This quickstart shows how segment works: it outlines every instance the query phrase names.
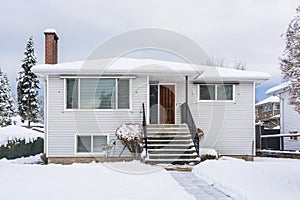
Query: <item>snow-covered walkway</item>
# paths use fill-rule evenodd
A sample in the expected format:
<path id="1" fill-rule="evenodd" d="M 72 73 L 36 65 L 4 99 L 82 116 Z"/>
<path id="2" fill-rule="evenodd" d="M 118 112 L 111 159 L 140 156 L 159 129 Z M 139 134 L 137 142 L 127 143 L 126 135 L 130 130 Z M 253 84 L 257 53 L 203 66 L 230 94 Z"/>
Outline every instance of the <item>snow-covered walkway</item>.
<path id="1" fill-rule="evenodd" d="M 198 200 L 231 200 L 233 199 L 227 196 L 223 193 L 205 182 L 199 178 L 195 176 L 195 174 L 191 172 L 178 172 L 174 171 L 169 173 L 171 173 L 171 174 L 178 183 L 185 188 L 187 192 L 193 195 Z"/>

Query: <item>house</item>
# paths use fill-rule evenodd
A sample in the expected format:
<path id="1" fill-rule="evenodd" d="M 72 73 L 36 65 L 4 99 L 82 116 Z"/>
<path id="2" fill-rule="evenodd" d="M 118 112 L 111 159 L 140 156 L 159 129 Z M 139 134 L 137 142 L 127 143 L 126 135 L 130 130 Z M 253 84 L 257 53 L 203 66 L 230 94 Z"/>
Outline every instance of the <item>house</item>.
<path id="1" fill-rule="evenodd" d="M 280 101 L 280 111 L 281 115 L 280 122 L 281 125 L 280 134 L 287 134 L 287 136 L 290 134 L 298 134 L 300 131 L 300 114 L 296 111 L 295 110 L 294 106 L 289 104 L 289 82 L 285 82 L 269 89 L 266 93 L 268 95 L 273 95 L 279 97 Z M 298 136 L 291 136 L 287 137 L 284 137 L 283 143 L 281 149 L 284 150 L 300 150 L 300 142 Z"/>
<path id="2" fill-rule="evenodd" d="M 255 107 L 256 117 L 256 122 L 260 122 L 260 121 L 264 123 L 264 127 L 272 129 L 275 128 L 279 129 L 280 127 L 280 101 L 278 96 L 271 96 L 267 98 L 257 103 L 256 103 Z"/>
<path id="3" fill-rule="evenodd" d="M 195 135 L 195 128 L 200 127 L 205 134 L 200 146 L 207 148 L 214 148 L 221 154 L 251 159 L 254 154 L 255 129 L 254 125 L 255 119 L 255 84 L 269 79 L 270 75 L 265 73 L 239 70 L 157 60 L 129 58 L 98 59 L 64 63 L 57 63 L 57 47 L 58 37 L 55 30 L 45 30 L 46 41 L 45 64 L 34 66 L 33 71 L 45 82 L 45 121 L 46 125 L 45 132 L 45 152 L 49 163 L 56 163 L 89 162 L 96 159 L 100 161 L 105 160 L 105 154 L 100 147 L 116 140 L 116 144 L 113 151 L 110 155 L 110 159 L 120 160 L 128 158 L 129 153 L 122 153 L 123 147 L 115 138 L 115 130 L 125 123 L 142 123 L 143 117 L 142 103 L 145 105 L 145 115 L 148 132 L 148 139 L 149 157 L 145 160 L 159 162 L 183 159 L 187 162 L 192 160 L 190 156 L 195 156 L 191 135 Z M 171 138 L 175 140 L 168 141 Z"/>

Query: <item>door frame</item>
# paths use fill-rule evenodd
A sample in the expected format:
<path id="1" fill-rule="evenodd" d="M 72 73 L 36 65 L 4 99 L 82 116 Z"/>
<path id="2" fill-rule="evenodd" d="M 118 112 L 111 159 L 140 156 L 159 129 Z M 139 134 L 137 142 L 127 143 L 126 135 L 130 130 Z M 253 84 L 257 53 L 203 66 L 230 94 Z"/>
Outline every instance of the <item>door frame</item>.
<path id="1" fill-rule="evenodd" d="M 174 91 L 175 95 L 174 93 L 175 105 L 174 120 L 174 124 L 177 124 L 176 116 L 177 114 L 177 100 L 176 96 L 177 92 L 177 84 L 175 83 L 164 82 L 160 83 L 160 82 L 156 84 L 150 84 L 149 82 L 149 88 L 148 92 L 149 90 L 148 96 L 149 102 L 148 106 L 149 114 L 149 118 L 148 120 L 150 125 L 150 115 L 151 117 L 150 112 L 150 86 L 153 85 L 157 85 L 158 87 L 158 105 L 159 105 L 157 109 L 158 109 L 158 113 L 157 111 L 158 117 L 158 124 L 160 124 L 160 86 L 163 85 L 173 85 L 174 87 Z"/>

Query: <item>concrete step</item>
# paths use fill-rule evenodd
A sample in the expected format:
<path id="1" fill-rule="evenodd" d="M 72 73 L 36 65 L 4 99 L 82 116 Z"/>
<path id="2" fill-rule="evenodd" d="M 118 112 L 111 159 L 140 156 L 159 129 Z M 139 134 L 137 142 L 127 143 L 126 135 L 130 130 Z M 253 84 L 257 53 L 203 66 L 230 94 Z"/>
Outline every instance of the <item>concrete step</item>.
<path id="1" fill-rule="evenodd" d="M 149 158 L 145 160 L 145 163 L 150 164 L 157 164 L 162 163 L 169 164 L 173 163 L 171 164 L 186 164 L 188 163 L 193 164 L 197 164 L 201 161 L 200 160 L 199 158 L 187 159 L 179 159 L 181 158 L 175 159 L 151 159 Z"/>
<path id="2" fill-rule="evenodd" d="M 171 135 L 167 134 L 159 135 L 161 134 L 158 134 L 154 135 L 148 135 L 147 138 L 150 139 L 170 139 L 168 140 L 177 139 L 190 139 L 191 137 L 191 136 L 186 134 L 184 135 Z"/>
<path id="3" fill-rule="evenodd" d="M 150 124 L 146 126 L 148 127 L 146 128 L 150 127 L 148 128 L 184 128 L 188 126 L 185 124 Z"/>
<path id="4" fill-rule="evenodd" d="M 163 132 L 147 132 L 148 137 L 150 135 L 190 135 L 190 133 L 186 131 L 178 132 L 165 131 Z"/>
<path id="5" fill-rule="evenodd" d="M 159 124 L 161 125 L 151 125 L 147 126 L 148 148 L 148 158 L 144 161 L 150 164 L 169 163 L 178 164 L 197 163 L 201 161 L 197 156 L 191 136 L 187 124 L 173 125 L 165 125 Z"/>
<path id="6" fill-rule="evenodd" d="M 147 131 L 147 132 L 151 133 L 150 132 L 156 133 L 165 132 L 189 132 L 189 129 L 187 128 L 149 128 L 148 126 Z"/>
<path id="7" fill-rule="evenodd" d="M 168 143 L 175 144 L 188 144 L 192 143 L 192 140 L 190 138 L 182 139 L 164 139 L 159 138 L 155 139 L 150 139 L 146 140 L 148 141 L 148 144 L 160 143 L 161 144 L 170 144 Z"/>
<path id="8" fill-rule="evenodd" d="M 193 145 L 187 144 L 148 144 L 148 150 L 153 149 L 188 149 L 193 147 Z"/>
<path id="9" fill-rule="evenodd" d="M 194 154 L 149 154 L 149 159 L 195 159 L 197 158 L 197 154 L 196 153 Z"/>
<path id="10" fill-rule="evenodd" d="M 151 154 L 192 154 L 196 152 L 195 148 L 193 147 L 189 149 L 164 149 L 166 148 L 160 149 L 148 149 L 148 153 Z"/>

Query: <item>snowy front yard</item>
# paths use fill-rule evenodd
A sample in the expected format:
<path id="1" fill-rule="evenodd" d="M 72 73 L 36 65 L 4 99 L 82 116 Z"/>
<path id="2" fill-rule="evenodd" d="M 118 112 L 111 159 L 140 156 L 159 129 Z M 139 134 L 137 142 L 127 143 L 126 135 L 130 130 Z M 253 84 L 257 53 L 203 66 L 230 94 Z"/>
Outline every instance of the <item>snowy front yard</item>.
<path id="1" fill-rule="evenodd" d="M 218 160 L 211 160 L 201 163 L 194 168 L 193 171 L 196 175 L 217 188 L 226 194 L 237 200 L 245 199 L 246 200 L 263 200 L 267 199 L 280 200 L 284 199 L 292 200 L 300 198 L 300 160 L 268 158 L 255 158 L 255 162 L 247 162 L 239 159 L 235 159 L 227 157 L 223 157 Z"/>
<path id="2" fill-rule="evenodd" d="M 123 199 L 147 199 L 164 200 L 168 199 L 177 200 L 191 200 L 195 198 L 186 192 L 172 177 L 168 172 L 159 167 L 155 167 L 142 164 L 138 162 L 116 163 L 106 163 L 102 164 L 92 163 L 88 164 L 56 165 L 52 164 L 46 165 L 15 164 L 18 163 L 31 162 L 25 159 L 19 159 L 12 161 L 8 161 L 3 158 L 0 162 L 0 175 L 1 179 L 0 194 L 0 200 L 16 200 L 20 199 L 25 200 L 39 199 L 46 200 L 65 200 L 70 199 L 75 200 L 110 199 L 108 200 Z"/>
<path id="3" fill-rule="evenodd" d="M 177 200 L 187 200 L 195 198 L 185 191 L 173 178 L 170 173 L 157 166 L 151 166 L 142 164 L 138 162 L 100 163 L 61 165 L 51 164 L 47 165 L 29 164 L 38 162 L 38 156 L 28 158 L 24 158 L 13 160 L 8 160 L 4 159 L 0 160 L 0 175 L 1 179 L 0 194 L 0 199 L 11 200 L 29 200 L 33 199 L 52 200 L 66 199 L 79 200 L 85 199 L 89 200 L 96 199 L 147 199 L 164 200 L 168 199 Z M 246 162 L 241 160 L 225 157 L 218 160 L 208 160 L 194 167 L 193 172 L 199 177 L 231 197 L 236 200 L 244 200 L 289 199 L 287 200 L 299 199 L 300 193 L 300 160 L 265 158 L 256 158 L 254 162 Z M 196 185 L 198 181 L 192 180 Z"/>

